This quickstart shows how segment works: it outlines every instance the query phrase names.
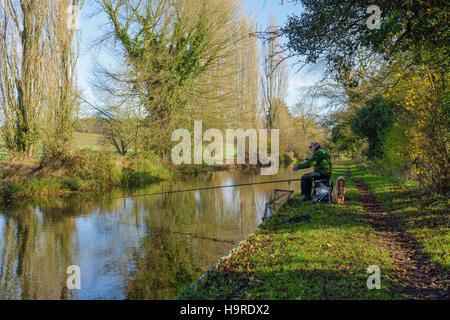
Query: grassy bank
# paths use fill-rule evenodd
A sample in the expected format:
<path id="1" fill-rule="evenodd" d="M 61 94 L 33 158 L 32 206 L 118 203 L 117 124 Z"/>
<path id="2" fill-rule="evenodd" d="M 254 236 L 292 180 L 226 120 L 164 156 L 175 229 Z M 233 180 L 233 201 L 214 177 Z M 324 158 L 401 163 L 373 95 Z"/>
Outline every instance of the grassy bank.
<path id="1" fill-rule="evenodd" d="M 218 166 L 205 164 L 180 165 L 174 166 L 162 163 L 160 158 L 152 154 L 141 153 L 137 159 L 132 156 L 130 151 L 128 156 L 118 155 L 110 144 L 106 143 L 103 135 L 82 133 L 76 132 L 74 135 L 72 153 L 65 159 L 58 159 L 42 165 L 39 159 L 43 154 L 36 154 L 34 159 L 24 160 L 8 160 L 8 153 L 0 140 L 0 204 L 10 203 L 15 201 L 61 195 L 69 193 L 94 192 L 108 190 L 118 186 L 127 187 L 144 185 L 181 176 L 193 176 L 214 171 L 235 169 L 242 170 L 257 170 L 255 165 L 222 165 Z M 236 147 L 225 145 L 223 154 L 229 157 L 235 157 L 237 153 Z"/>
<path id="2" fill-rule="evenodd" d="M 140 186 L 185 175 L 190 176 L 226 168 L 221 168 L 205 165 L 182 165 L 174 167 L 163 165 L 160 158 L 151 154 L 141 154 L 137 159 L 132 157 L 118 155 L 110 144 L 106 143 L 104 135 L 74 132 L 72 155 L 64 160 L 59 159 L 41 166 L 39 159 L 42 155 L 37 154 L 34 159 L 23 161 L 7 161 L 8 153 L 0 140 L 0 204 L 29 199 L 60 195 L 70 193 L 95 192 L 108 190 L 117 187 L 123 187 Z M 234 156 L 236 149 L 225 148 L 224 152 Z"/>
<path id="3" fill-rule="evenodd" d="M 382 235 L 374 230 L 368 218 L 362 214 L 364 210 L 354 183 L 351 179 L 347 179 L 346 203 L 340 206 L 336 205 L 320 204 L 311 211 L 311 219 L 307 221 L 299 219 L 312 203 L 300 204 L 297 200 L 301 197 L 296 193 L 294 199 L 268 220 L 253 234 L 249 236 L 231 256 L 219 263 L 217 269 L 208 274 L 206 278 L 195 287 L 190 285 L 182 289 L 179 294 L 178 299 L 388 299 L 401 299 L 401 287 L 396 280 L 396 270 L 394 260 L 379 244 L 383 242 Z M 414 184 L 406 184 L 398 180 L 366 173 L 360 168 L 351 165 L 352 178 L 363 180 L 371 187 L 379 200 L 385 206 L 395 208 L 390 214 L 397 214 L 410 233 L 424 244 L 424 250 L 431 254 L 432 260 L 444 267 L 448 267 L 448 215 L 446 224 L 441 210 L 445 204 L 444 198 L 429 199 L 433 204 L 425 205 L 416 198 L 421 193 Z M 382 286 L 380 290 L 368 290 L 366 284 L 368 276 L 366 270 L 369 265 L 378 265 L 382 271 Z M 338 175 L 346 176 L 346 164 L 342 162 L 335 167 L 333 181 Z"/>
<path id="4" fill-rule="evenodd" d="M 110 152 L 94 152 L 85 150 L 76 152 L 65 159 L 58 159 L 41 166 L 38 161 L 9 162 L 5 161 L 1 162 L 0 202 L 5 203 L 33 198 L 70 193 L 107 190 L 119 186 L 131 186 L 147 184 L 172 178 L 176 172 L 164 168 L 157 157 L 143 156 L 137 159 L 124 157 Z"/>
<path id="5" fill-rule="evenodd" d="M 376 198 L 387 210 L 387 214 L 392 215 L 399 219 L 407 234 L 415 239 L 420 245 L 425 253 L 429 255 L 431 262 L 436 264 L 445 269 L 450 270 L 450 227 L 449 200 L 448 195 L 426 195 L 416 182 L 412 181 L 405 182 L 399 179 L 392 177 L 387 177 L 368 172 L 360 167 L 352 168 L 353 177 L 362 181 L 371 188 Z"/>

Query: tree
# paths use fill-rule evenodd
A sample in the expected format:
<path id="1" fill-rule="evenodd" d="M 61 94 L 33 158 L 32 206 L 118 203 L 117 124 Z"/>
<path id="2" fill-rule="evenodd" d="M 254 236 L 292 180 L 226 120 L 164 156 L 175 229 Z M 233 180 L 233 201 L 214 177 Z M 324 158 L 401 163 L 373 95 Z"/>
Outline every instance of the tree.
<path id="1" fill-rule="evenodd" d="M 12 152 L 25 157 L 31 157 L 35 152 L 44 135 L 48 138 L 56 138 L 57 142 L 46 141 L 46 147 L 52 146 L 58 149 L 62 146 L 67 146 L 71 136 L 75 104 L 74 79 L 77 54 L 72 42 L 77 32 L 67 25 L 68 16 L 67 11 L 70 5 L 76 6 L 80 4 L 78 0 L 50 1 L 8 0 L 0 2 L 0 83 L 3 127 L 2 132 L 7 148 Z"/>
<path id="2" fill-rule="evenodd" d="M 76 29 L 75 22 L 70 23 L 69 18 L 76 19 L 77 11 L 82 5 L 84 1 L 76 0 L 67 0 L 61 1 L 55 0 L 49 2 L 48 18 L 47 29 L 51 56 L 47 62 L 46 71 L 49 83 L 46 95 L 46 106 L 44 114 L 43 147 L 43 162 L 50 161 L 54 158 L 63 158 L 67 156 L 73 136 L 75 121 L 75 114 L 78 103 L 78 93 L 76 89 L 76 65 L 78 60 L 80 41 L 80 34 Z"/>
<path id="3" fill-rule="evenodd" d="M 404 166 L 409 167 L 414 166 L 420 182 L 430 191 L 445 193 L 449 185 L 449 155 L 448 157 L 450 133 L 449 91 L 446 79 L 440 77 L 440 75 L 432 70 L 430 65 L 422 65 L 409 68 L 404 66 L 410 64 L 410 60 L 406 58 L 402 59 L 398 58 L 392 65 L 392 73 L 393 83 L 386 91 L 384 96 L 394 102 L 400 111 L 403 126 L 407 127 L 405 133 L 408 138 L 407 148 L 409 155 L 410 163 Z"/>
<path id="4" fill-rule="evenodd" d="M 372 30 L 367 27 L 366 23 L 371 13 L 367 13 L 368 2 L 359 0 L 287 0 L 291 2 L 301 4 L 303 10 L 300 16 L 293 15 L 289 17 L 287 24 L 280 30 L 280 34 L 286 35 L 289 39 L 287 47 L 294 55 L 305 56 L 305 63 L 314 63 L 323 58 L 331 69 L 341 69 L 343 63 L 348 63 L 361 45 L 382 54 L 388 59 L 393 59 L 395 53 L 409 51 L 414 47 L 418 48 L 422 46 L 434 51 L 449 50 L 442 39 L 448 38 L 448 32 L 447 21 L 449 4 L 446 0 L 428 1 L 423 0 L 411 1 L 402 1 L 380 0 L 375 4 L 381 8 L 381 28 Z"/>
<path id="5" fill-rule="evenodd" d="M 239 18 L 240 31 L 233 41 L 232 51 L 215 62 L 212 67 L 199 78 L 198 83 L 188 104 L 188 111 L 190 119 L 202 120 L 204 127 L 225 129 L 230 128 L 254 128 L 261 127 L 262 114 L 260 92 L 260 65 L 258 39 L 253 36 L 254 30 L 252 23 L 247 17 Z"/>
<path id="6" fill-rule="evenodd" d="M 417 123 L 410 135 L 418 137 L 416 147 L 408 149 L 411 154 L 416 152 L 415 162 L 421 169 L 417 172 L 424 172 L 419 181 L 429 190 L 443 192 L 448 189 L 449 137 L 448 123 L 449 119 L 448 104 L 449 48 L 447 44 L 449 36 L 448 19 L 449 6 L 448 1 L 383 1 L 375 3 L 381 8 L 381 29 L 370 30 L 365 24 L 370 15 L 366 11 L 368 4 L 364 1 L 292 0 L 302 4 L 304 10 L 300 16 L 291 16 L 287 24 L 279 33 L 287 35 L 289 39 L 287 49 L 291 54 L 304 57 L 304 63 L 314 63 L 325 60 L 328 72 L 344 89 L 349 98 L 348 105 L 354 115 L 365 98 L 371 100 L 372 96 L 359 95 L 358 102 L 358 90 L 368 84 L 372 94 L 384 94 L 388 99 L 393 101 L 401 112 L 396 113 L 406 123 Z M 384 75 L 376 79 L 369 79 L 364 83 L 354 75 L 361 65 L 361 60 L 357 59 L 357 53 L 362 50 L 378 58 L 379 71 Z"/>
<path id="7" fill-rule="evenodd" d="M 202 75 L 212 72 L 213 68 L 218 66 L 217 62 L 225 60 L 234 53 L 234 46 L 240 32 L 238 1 L 200 0 L 173 0 L 135 1 L 97 0 L 110 23 L 112 31 L 107 37 L 120 45 L 126 68 L 121 72 L 110 72 L 105 70 L 104 74 L 112 82 L 121 82 L 128 87 L 128 94 L 138 98 L 140 104 L 144 106 L 147 112 L 146 122 L 152 133 L 152 137 L 147 137 L 147 147 L 156 149 L 163 156 L 168 156 L 170 148 L 170 132 L 175 127 L 186 124 L 189 116 L 188 107 L 190 99 L 195 99 Z M 124 95 L 121 90 L 117 95 Z"/>
<path id="8" fill-rule="evenodd" d="M 337 147 L 337 151 L 352 155 L 353 158 L 360 154 L 361 146 L 360 142 L 361 138 L 354 134 L 351 129 L 351 124 L 355 116 L 356 115 L 346 112 L 337 112 L 332 115 L 332 120 L 327 122 L 327 124 L 331 129 L 331 140 L 335 145 Z"/>
<path id="9" fill-rule="evenodd" d="M 0 44 L 0 55 L 1 65 L 0 78 L 4 125 L 3 134 L 7 148 L 12 151 L 28 157 L 32 155 L 35 149 L 39 134 L 39 123 L 44 105 L 44 86 L 46 74 L 45 69 L 48 56 L 40 49 L 48 47 L 44 32 L 45 19 L 48 3 L 41 1 L 15 1 L 9 0 L 0 2 L 0 17 L 1 21 L 0 28 L 1 37 Z"/>
<path id="10" fill-rule="evenodd" d="M 292 135 L 292 138 L 295 142 L 295 147 L 301 154 L 305 155 L 309 144 L 317 139 L 320 133 L 318 127 L 318 117 L 316 108 L 314 104 L 301 101 L 292 107 L 291 111 L 294 117 L 293 120 L 293 127 L 295 131 Z"/>
<path id="11" fill-rule="evenodd" d="M 103 112 L 99 114 L 98 118 L 101 123 L 106 142 L 112 145 L 120 155 L 126 155 L 131 148 L 133 149 L 133 153 L 137 154 L 138 150 L 142 147 L 142 136 L 145 129 L 143 123 L 145 113 L 142 106 L 134 101 L 130 100 L 120 105 L 109 105 L 103 108 Z"/>
<path id="12" fill-rule="evenodd" d="M 263 61 L 263 73 L 261 83 L 262 83 L 263 103 L 265 112 L 266 124 L 266 128 L 273 128 L 282 109 L 287 93 L 287 84 L 288 78 L 284 58 L 280 52 L 281 48 L 276 37 L 272 37 L 263 43 L 264 60 Z M 274 17 L 272 14 L 268 33 L 270 33 L 276 30 L 276 22 Z"/>
<path id="13" fill-rule="evenodd" d="M 384 99 L 380 94 L 367 101 L 366 106 L 357 111 L 356 115 L 351 124 L 352 131 L 357 135 L 368 139 L 369 147 L 367 153 L 368 159 L 380 158 L 383 154 L 383 142 L 385 133 L 390 129 L 394 122 L 394 114 L 395 106 L 391 101 Z"/>

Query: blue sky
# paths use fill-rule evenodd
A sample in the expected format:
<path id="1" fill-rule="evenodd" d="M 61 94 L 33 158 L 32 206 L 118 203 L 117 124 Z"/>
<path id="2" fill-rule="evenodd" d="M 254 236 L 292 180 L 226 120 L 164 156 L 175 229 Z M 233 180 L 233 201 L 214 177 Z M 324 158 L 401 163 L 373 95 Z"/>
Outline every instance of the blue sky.
<path id="1" fill-rule="evenodd" d="M 89 80 L 92 73 L 92 60 L 95 55 L 97 59 L 107 61 L 109 58 L 101 55 L 101 51 L 91 49 L 93 42 L 101 36 L 103 32 L 102 28 L 105 24 L 105 18 L 100 14 L 92 17 L 93 5 L 91 1 L 87 1 L 81 12 L 80 23 L 82 38 L 80 59 L 78 65 L 78 70 L 79 86 L 84 96 L 95 105 L 96 103 L 95 95 L 90 88 Z M 289 15 L 299 14 L 301 9 L 300 5 L 295 5 L 285 2 L 282 6 L 279 0 L 243 0 L 244 8 L 254 20 L 258 29 L 263 30 L 268 27 L 270 13 L 273 12 L 278 22 L 278 25 L 284 25 Z M 292 106 L 299 100 L 298 95 L 298 87 L 311 85 L 320 78 L 320 75 L 311 73 L 305 70 L 296 73 L 297 67 L 292 66 L 295 60 L 288 61 L 289 79 L 289 84 L 287 100 L 288 106 Z"/>

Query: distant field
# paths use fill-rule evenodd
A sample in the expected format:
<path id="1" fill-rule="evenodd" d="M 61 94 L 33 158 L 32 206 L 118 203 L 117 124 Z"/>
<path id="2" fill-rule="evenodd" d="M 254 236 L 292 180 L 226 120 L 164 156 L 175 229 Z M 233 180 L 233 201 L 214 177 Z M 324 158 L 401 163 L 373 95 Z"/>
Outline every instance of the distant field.
<path id="1" fill-rule="evenodd" d="M 109 144 L 105 145 L 104 142 L 104 136 L 99 134 L 91 134 L 75 132 L 74 137 L 74 143 L 77 149 L 90 149 L 95 151 L 104 150 L 114 151 L 114 148 L 110 145 Z"/>
<path id="2" fill-rule="evenodd" d="M 73 143 L 77 149 L 90 149 L 94 151 L 99 151 L 104 150 L 111 151 L 115 151 L 115 149 L 112 145 L 108 144 L 105 145 L 104 140 L 104 136 L 99 134 L 89 134 L 85 133 L 75 132 L 74 135 L 74 139 Z M 224 155 L 225 159 L 228 157 L 234 158 L 237 154 L 237 148 L 232 145 L 226 145 L 225 143 L 224 150 Z M 7 152 L 2 141 L 0 139 L 0 161 L 6 158 Z"/>
<path id="3" fill-rule="evenodd" d="M 75 132 L 74 135 L 74 140 L 73 144 L 75 145 L 77 149 L 90 149 L 94 151 L 106 150 L 111 151 L 115 151 L 114 147 L 108 144 L 104 145 L 104 136 L 99 134 L 90 134 Z M 2 140 L 0 138 L 0 160 L 4 160 L 7 155 L 7 151 Z"/>

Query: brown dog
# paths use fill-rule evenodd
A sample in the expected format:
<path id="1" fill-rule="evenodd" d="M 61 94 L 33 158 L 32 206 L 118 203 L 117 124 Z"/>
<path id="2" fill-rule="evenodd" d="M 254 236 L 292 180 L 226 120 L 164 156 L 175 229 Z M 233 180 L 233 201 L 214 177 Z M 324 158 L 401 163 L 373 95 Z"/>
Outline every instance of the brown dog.
<path id="1" fill-rule="evenodd" d="M 344 204 L 345 190 L 345 179 L 342 177 L 338 177 L 336 181 L 336 185 L 334 187 L 331 195 L 331 199 L 332 203 L 337 204 Z"/>

